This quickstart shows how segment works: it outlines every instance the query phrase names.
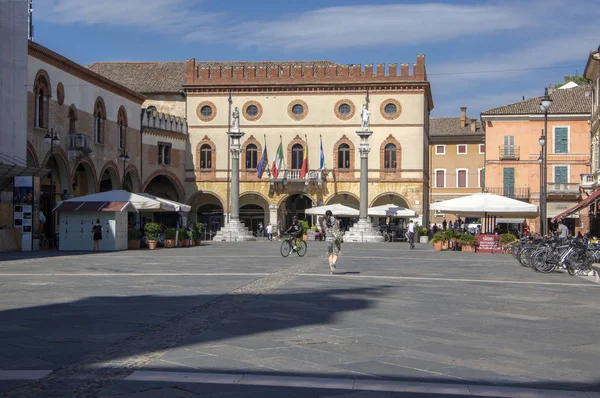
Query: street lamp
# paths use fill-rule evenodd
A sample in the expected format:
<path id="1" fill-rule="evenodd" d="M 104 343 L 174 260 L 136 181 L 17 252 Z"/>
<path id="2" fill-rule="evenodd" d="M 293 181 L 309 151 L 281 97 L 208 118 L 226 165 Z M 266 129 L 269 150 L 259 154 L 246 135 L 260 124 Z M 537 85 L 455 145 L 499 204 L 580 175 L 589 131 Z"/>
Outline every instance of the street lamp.
<path id="1" fill-rule="evenodd" d="M 540 102 L 540 108 L 544 113 L 544 128 L 542 131 L 542 135 L 539 140 L 539 142 L 542 148 L 541 163 L 542 168 L 540 178 L 541 178 L 540 201 L 540 235 L 545 236 L 547 232 L 547 205 L 546 207 L 547 191 L 547 132 L 548 110 L 552 104 L 552 100 L 548 94 L 548 90 L 546 87 L 544 96 Z"/>
<path id="2" fill-rule="evenodd" d="M 123 163 L 123 172 L 122 189 L 125 190 L 125 186 L 126 168 L 126 162 L 130 160 L 130 158 L 126 150 L 124 148 L 119 157 L 119 158 Z"/>
<path id="3" fill-rule="evenodd" d="M 48 213 L 48 219 L 50 227 L 50 233 L 49 246 L 53 247 L 54 243 L 54 233 L 55 229 L 53 213 L 55 197 L 54 196 L 54 189 L 53 174 L 50 170 L 50 210 Z M 60 146 L 60 140 L 57 134 L 52 128 L 46 134 L 44 138 L 44 142 L 50 145 L 50 159 L 54 160 L 53 155 L 53 149 L 55 144 Z"/>

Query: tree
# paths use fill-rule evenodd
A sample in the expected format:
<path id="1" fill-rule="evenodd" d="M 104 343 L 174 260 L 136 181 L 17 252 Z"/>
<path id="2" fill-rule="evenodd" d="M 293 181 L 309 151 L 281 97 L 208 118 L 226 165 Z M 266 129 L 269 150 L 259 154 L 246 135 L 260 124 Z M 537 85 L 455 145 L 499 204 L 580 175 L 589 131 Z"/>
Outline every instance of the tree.
<path id="1" fill-rule="evenodd" d="M 579 85 L 587 85 L 591 82 L 590 81 L 584 77 L 577 74 L 572 76 L 570 75 L 565 75 L 564 78 L 564 82 L 555 84 L 554 87 L 555 89 L 560 87 L 567 83 L 572 82 L 573 82 Z"/>

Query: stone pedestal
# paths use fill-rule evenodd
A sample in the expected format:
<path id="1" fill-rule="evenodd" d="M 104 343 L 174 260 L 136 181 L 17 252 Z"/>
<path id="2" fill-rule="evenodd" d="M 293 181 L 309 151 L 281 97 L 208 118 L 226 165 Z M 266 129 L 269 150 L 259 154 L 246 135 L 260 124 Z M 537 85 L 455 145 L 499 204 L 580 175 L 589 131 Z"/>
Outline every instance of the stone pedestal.
<path id="1" fill-rule="evenodd" d="M 231 220 L 230 223 L 220 229 L 214 237 L 213 241 L 233 242 L 244 241 L 252 241 L 256 240 L 256 239 L 243 223 L 238 220 Z"/>
<path id="2" fill-rule="evenodd" d="M 368 220 L 360 220 L 352 226 L 344 235 L 344 242 L 361 242 L 368 243 L 383 242 L 384 240 L 383 236 L 376 230 Z"/>

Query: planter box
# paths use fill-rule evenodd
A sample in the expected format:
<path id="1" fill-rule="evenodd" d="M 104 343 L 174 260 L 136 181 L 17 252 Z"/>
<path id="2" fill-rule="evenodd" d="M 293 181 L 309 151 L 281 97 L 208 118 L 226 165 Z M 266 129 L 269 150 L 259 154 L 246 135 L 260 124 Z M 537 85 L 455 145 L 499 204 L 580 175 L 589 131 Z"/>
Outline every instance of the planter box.
<path id="1" fill-rule="evenodd" d="M 461 251 L 466 252 L 470 252 L 474 253 L 476 249 L 476 245 L 464 244 L 461 246 Z"/>
<path id="2" fill-rule="evenodd" d="M 189 247 L 190 245 L 190 239 L 184 239 L 181 246 L 184 247 Z"/>
<path id="3" fill-rule="evenodd" d="M 439 241 L 434 243 L 433 242 L 434 251 L 442 251 L 443 249 L 443 243 L 445 242 Z"/>
<path id="4" fill-rule="evenodd" d="M 139 239 L 135 239 L 137 240 L 128 240 L 128 250 L 136 250 L 140 249 L 141 245 L 141 243 Z"/>
<path id="5" fill-rule="evenodd" d="M 428 236 L 421 236 L 419 240 L 421 244 L 427 244 L 429 240 Z"/>
<path id="6" fill-rule="evenodd" d="M 153 250 L 154 249 L 156 248 L 157 241 L 153 240 L 149 240 L 148 243 L 149 249 Z"/>

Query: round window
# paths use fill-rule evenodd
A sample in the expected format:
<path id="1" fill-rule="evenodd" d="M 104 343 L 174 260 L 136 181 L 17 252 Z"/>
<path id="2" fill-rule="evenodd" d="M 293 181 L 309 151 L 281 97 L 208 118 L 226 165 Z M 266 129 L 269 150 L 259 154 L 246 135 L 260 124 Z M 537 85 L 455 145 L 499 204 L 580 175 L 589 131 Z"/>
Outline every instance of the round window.
<path id="1" fill-rule="evenodd" d="M 247 116 L 248 115 L 252 117 L 256 117 L 258 115 L 259 111 L 257 106 L 255 105 L 249 105 L 246 109 Z"/>
<path id="2" fill-rule="evenodd" d="M 201 108 L 201 115 L 206 118 L 210 117 L 212 115 L 213 111 L 212 107 L 208 105 L 206 105 Z"/>
<path id="3" fill-rule="evenodd" d="M 395 115 L 397 112 L 397 108 L 396 104 L 392 103 L 389 103 L 385 105 L 384 112 L 389 115 Z"/>
<path id="4" fill-rule="evenodd" d="M 304 112 L 304 107 L 300 104 L 295 104 L 292 108 L 292 112 L 293 114 L 299 116 L 297 115 L 302 115 Z"/>
<path id="5" fill-rule="evenodd" d="M 338 110 L 341 115 L 346 116 L 350 114 L 351 112 L 351 106 L 348 104 L 344 103 L 339 106 Z"/>

